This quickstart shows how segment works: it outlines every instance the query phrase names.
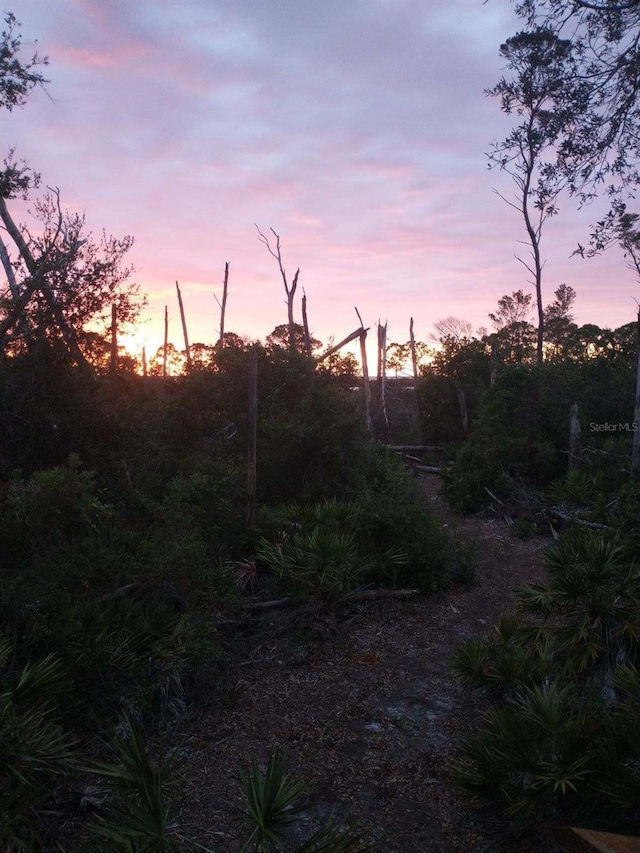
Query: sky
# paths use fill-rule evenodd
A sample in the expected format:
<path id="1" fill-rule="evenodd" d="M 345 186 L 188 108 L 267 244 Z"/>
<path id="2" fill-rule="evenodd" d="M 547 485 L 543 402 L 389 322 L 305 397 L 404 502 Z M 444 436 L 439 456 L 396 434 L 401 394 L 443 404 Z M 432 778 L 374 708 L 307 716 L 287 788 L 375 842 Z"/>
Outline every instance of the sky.
<path id="1" fill-rule="evenodd" d="M 259 240 L 256 227 L 280 234 L 285 269 L 290 279 L 300 267 L 299 284 L 306 291 L 311 332 L 322 341 L 340 340 L 359 325 L 354 309 L 357 305 L 366 326 L 388 320 L 388 340 L 406 342 L 411 315 L 418 339 L 428 341 L 435 321 L 452 315 L 487 328 L 500 296 L 520 289 L 533 293 L 526 271 L 514 255 L 527 253 L 521 219 L 496 193 L 512 194 L 509 176 L 486 167 L 491 142 L 507 136 L 511 123 L 485 93 L 503 74 L 499 45 L 520 28 L 508 0 L 11 0 L 2 6 L 20 21 L 25 58 L 35 49 L 49 58 L 47 91 L 33 91 L 25 107 L 2 117 L 1 141 L 41 173 L 43 185 L 60 187 L 64 207 L 85 213 L 90 230 L 136 238 L 129 259 L 149 305 L 129 347 L 152 352 L 162 342 L 164 306 L 169 305 L 170 339 L 180 346 L 182 336 L 174 282 L 180 282 L 192 343 L 217 341 L 224 263 L 231 262 L 226 330 L 260 340 L 287 318 L 285 296 L 276 263 Z M 543 240 L 545 303 L 562 282 L 576 289 L 575 320 L 614 328 L 635 319 L 638 284 L 617 248 L 592 261 L 570 256 L 579 241 L 585 243 L 598 206 L 579 210 L 571 199 L 560 199 L 560 213 L 544 227 Z"/>

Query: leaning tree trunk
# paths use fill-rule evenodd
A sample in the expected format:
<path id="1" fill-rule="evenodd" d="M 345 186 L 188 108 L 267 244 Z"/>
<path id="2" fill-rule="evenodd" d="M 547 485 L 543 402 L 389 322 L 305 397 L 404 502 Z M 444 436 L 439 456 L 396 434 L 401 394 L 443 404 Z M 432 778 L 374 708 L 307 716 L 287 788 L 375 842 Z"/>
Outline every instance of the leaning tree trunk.
<path id="1" fill-rule="evenodd" d="M 186 318 L 180 289 L 177 280 L 176 282 L 176 286 L 183 331 L 186 356 L 187 372 L 190 375 L 192 367 L 191 357 Z"/>

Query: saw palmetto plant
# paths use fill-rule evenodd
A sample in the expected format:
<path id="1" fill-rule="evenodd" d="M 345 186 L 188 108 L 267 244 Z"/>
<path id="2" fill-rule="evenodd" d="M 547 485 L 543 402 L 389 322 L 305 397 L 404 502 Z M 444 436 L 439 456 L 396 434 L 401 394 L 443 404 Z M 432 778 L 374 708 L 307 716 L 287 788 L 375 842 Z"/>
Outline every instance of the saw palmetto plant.
<path id="1" fill-rule="evenodd" d="M 640 769 L 636 761 L 640 748 L 640 679 L 633 663 L 637 662 L 640 631 L 640 569 L 623 540 L 585 529 L 569 534 L 546 551 L 546 582 L 528 585 L 518 590 L 519 604 L 527 618 L 500 619 L 492 636 L 469 640 L 456 650 L 452 667 L 467 687 L 491 688 L 496 702 L 486 713 L 477 732 L 466 739 L 453 774 L 458 784 L 473 796 L 499 805 L 507 814 L 523 819 L 557 818 L 560 813 L 573 818 L 635 814 L 640 806 Z"/>
<path id="2" fill-rule="evenodd" d="M 38 848 L 38 829 L 42 827 L 42 814 L 51 807 L 50 801 L 56 781 L 66 774 L 73 760 L 73 748 L 70 740 L 65 734 L 50 700 L 63 692 L 67 684 L 66 674 L 60 662 L 51 656 L 27 663 L 22 669 L 14 672 L 11 665 L 12 649 L 7 640 L 0 640 L 0 671 L 3 681 L 0 696 L 0 846 L 7 851 L 30 851 Z"/>
<path id="3" fill-rule="evenodd" d="M 632 559 L 624 545 L 613 537 L 607 537 L 590 530 L 582 530 L 566 537 L 547 550 L 545 562 L 547 574 L 547 583 L 526 585 L 519 592 L 520 605 L 524 611 L 554 623 L 554 641 L 568 675 L 586 673 L 598 665 L 612 670 L 637 644 L 640 637 L 640 564 Z"/>
<path id="4" fill-rule="evenodd" d="M 246 804 L 246 814 L 252 826 L 251 833 L 243 845 L 241 853 L 275 853 L 289 848 L 297 853 L 366 853 L 372 849 L 363 834 L 354 828 L 348 827 L 332 817 L 306 840 L 292 847 L 287 833 L 305 809 L 303 798 L 307 787 L 286 770 L 283 756 L 279 753 L 272 753 L 263 773 L 255 761 L 245 768 L 243 776 Z"/>

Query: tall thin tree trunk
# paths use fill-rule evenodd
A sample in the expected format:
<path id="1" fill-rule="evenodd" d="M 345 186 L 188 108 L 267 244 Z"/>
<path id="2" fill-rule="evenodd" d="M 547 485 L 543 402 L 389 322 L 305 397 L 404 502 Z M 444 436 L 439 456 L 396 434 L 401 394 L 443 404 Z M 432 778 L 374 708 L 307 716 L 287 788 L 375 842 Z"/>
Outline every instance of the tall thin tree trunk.
<path id="1" fill-rule="evenodd" d="M 168 328 L 169 324 L 168 313 L 168 306 L 165 305 L 164 324 L 164 334 L 163 357 L 163 379 L 166 379 L 167 375 L 167 362 L 168 340 Z"/>
<path id="2" fill-rule="evenodd" d="M 257 410 L 258 406 L 257 381 L 257 348 L 254 344 L 250 351 L 249 370 L 248 430 L 247 469 L 247 502 L 246 519 L 249 526 L 253 525 L 255 521 L 256 507 L 257 461 Z"/>
<path id="3" fill-rule="evenodd" d="M 311 338 L 309 328 L 307 312 L 307 296 L 303 288 L 303 294 L 301 302 L 303 326 L 304 342 L 305 351 L 308 358 L 312 357 Z"/>
<path id="4" fill-rule="evenodd" d="M 192 366 L 190 349 L 187 326 L 183 303 L 179 286 L 176 280 L 176 287 L 183 330 L 184 341 L 186 354 L 187 370 L 187 374 L 191 373 Z"/>
<path id="5" fill-rule="evenodd" d="M 291 285 L 287 292 L 288 327 L 289 331 L 289 350 L 292 352 L 296 350 L 295 328 L 294 309 L 294 299 L 299 277 L 300 269 L 298 268 L 295 274 Z"/>
<path id="6" fill-rule="evenodd" d="M 581 430 L 579 416 L 579 409 L 576 401 L 571 405 L 570 416 L 569 460 L 568 470 L 573 471 L 578 469 L 580 465 L 581 445 Z"/>
<path id="7" fill-rule="evenodd" d="M 142 361 L 143 377 L 147 377 L 148 373 L 147 361 L 146 354 L 146 346 L 142 346 Z"/>
<path id="8" fill-rule="evenodd" d="M 226 262 L 224 276 L 222 301 L 220 304 L 220 331 L 218 343 L 218 350 L 221 351 L 224 345 L 225 318 L 228 290 L 229 262 Z"/>
<path id="9" fill-rule="evenodd" d="M 410 333 L 410 350 L 411 354 L 412 368 L 414 380 L 418 380 L 418 366 L 417 359 L 415 338 L 414 331 L 414 319 L 412 316 L 410 319 L 410 325 L 409 329 Z"/>
<path id="10" fill-rule="evenodd" d="M 365 413 L 365 423 L 367 435 L 370 435 L 372 426 L 371 421 L 371 396 L 366 349 L 366 340 L 367 332 L 363 327 L 359 336 L 363 378 L 363 386 Z"/>
<path id="11" fill-rule="evenodd" d="M 542 273 L 543 265 L 540 250 L 540 233 L 533 224 L 529 207 L 531 182 L 535 165 L 535 157 L 531 152 L 522 189 L 522 211 L 533 257 L 533 271 L 529 266 L 525 265 L 533 274 L 536 294 L 536 305 L 538 318 L 536 351 L 538 365 L 542 365 L 543 359 L 544 313 L 542 298 Z"/>
<path id="12" fill-rule="evenodd" d="M 387 327 L 387 321 L 384 325 L 378 324 L 378 347 L 380 363 L 380 399 L 383 422 L 384 442 L 389 442 L 389 424 L 386 403 L 386 349 Z"/>

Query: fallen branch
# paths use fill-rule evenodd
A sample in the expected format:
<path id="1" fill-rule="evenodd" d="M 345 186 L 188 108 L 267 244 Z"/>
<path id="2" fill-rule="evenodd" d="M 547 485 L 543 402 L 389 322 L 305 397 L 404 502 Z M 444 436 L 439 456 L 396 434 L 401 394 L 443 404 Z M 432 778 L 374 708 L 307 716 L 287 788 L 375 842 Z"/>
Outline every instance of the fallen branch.
<path id="1" fill-rule="evenodd" d="M 610 525 L 587 521 L 575 515 L 570 515 L 554 509 L 548 509 L 544 512 L 566 523 L 574 523 L 594 529 L 606 530 L 610 529 Z"/>
<path id="2" fill-rule="evenodd" d="M 416 465 L 414 470 L 421 471 L 427 473 L 432 473 L 437 474 L 441 476 L 444 470 L 442 467 L 436 466 L 420 465 Z"/>
<path id="3" fill-rule="evenodd" d="M 361 602 L 383 599 L 404 599 L 416 597 L 422 595 L 422 591 L 415 589 L 377 589 L 373 590 L 357 590 L 344 594 L 338 598 L 338 603 Z M 283 609 L 290 606 L 295 602 L 290 598 L 283 598 L 274 600 L 254 602 L 248 602 L 245 606 L 245 610 L 252 612 L 260 611 L 261 612 Z"/>
<path id="4" fill-rule="evenodd" d="M 423 594 L 419 589 L 376 589 L 374 590 L 367 590 L 355 591 L 342 596 L 339 600 L 341 602 L 363 602 L 382 599 L 404 599 L 417 597 Z"/>
<path id="5" fill-rule="evenodd" d="M 293 601 L 289 598 L 284 598 L 282 599 L 272 600 L 266 601 L 250 602 L 244 605 L 245 609 L 251 612 L 258 611 L 267 611 L 285 608 L 289 606 Z"/>
<path id="6" fill-rule="evenodd" d="M 388 449 L 401 452 L 442 452 L 443 448 L 438 446 L 416 445 L 385 445 Z"/>
<path id="7" fill-rule="evenodd" d="M 504 502 L 501 500 L 496 496 L 486 487 L 485 486 L 485 490 L 492 500 L 499 504 L 501 506 L 505 506 Z"/>

